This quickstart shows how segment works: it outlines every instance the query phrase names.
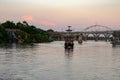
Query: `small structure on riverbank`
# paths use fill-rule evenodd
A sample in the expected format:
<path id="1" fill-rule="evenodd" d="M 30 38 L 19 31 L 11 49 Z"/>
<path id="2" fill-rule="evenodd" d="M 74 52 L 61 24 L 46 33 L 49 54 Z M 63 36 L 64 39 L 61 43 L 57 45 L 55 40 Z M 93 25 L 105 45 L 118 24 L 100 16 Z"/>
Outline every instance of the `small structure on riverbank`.
<path id="1" fill-rule="evenodd" d="M 116 45 L 120 45 L 120 31 L 114 31 L 113 34 L 113 39 L 111 41 L 113 42 L 111 42 L 113 47 L 116 47 Z"/>
<path id="2" fill-rule="evenodd" d="M 83 43 L 83 37 L 82 39 L 83 35 L 82 32 L 78 38 L 78 43 L 81 44 Z"/>

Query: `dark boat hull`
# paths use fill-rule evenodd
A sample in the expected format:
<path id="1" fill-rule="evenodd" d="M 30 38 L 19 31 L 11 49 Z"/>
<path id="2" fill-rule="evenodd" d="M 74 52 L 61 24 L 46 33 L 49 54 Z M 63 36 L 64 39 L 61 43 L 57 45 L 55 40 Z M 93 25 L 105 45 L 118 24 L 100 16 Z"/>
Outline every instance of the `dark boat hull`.
<path id="1" fill-rule="evenodd" d="M 65 49 L 73 49 L 73 45 L 69 46 L 66 46 L 65 44 Z"/>

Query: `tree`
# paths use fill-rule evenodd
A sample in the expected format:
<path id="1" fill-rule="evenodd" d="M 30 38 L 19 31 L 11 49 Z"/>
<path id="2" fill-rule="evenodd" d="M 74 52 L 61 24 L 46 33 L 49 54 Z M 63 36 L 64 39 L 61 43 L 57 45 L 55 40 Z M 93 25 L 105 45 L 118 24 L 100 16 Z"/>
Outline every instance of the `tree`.
<path id="1" fill-rule="evenodd" d="M 54 32 L 54 30 L 50 29 L 48 29 L 47 32 Z"/>
<path id="2" fill-rule="evenodd" d="M 29 26 L 27 22 L 25 21 L 23 21 L 23 23 L 25 26 Z"/>
<path id="3" fill-rule="evenodd" d="M 14 24 L 12 21 L 5 21 L 7 22 L 0 24 L 6 28 L 11 28 L 9 29 L 16 28 L 15 22 Z"/>
<path id="4" fill-rule="evenodd" d="M 34 27 L 36 26 L 30 25 L 25 21 L 21 22 L 23 23 L 19 22 L 15 24 L 13 21 L 7 21 L 3 23 L 0 25 L 0 39 L 1 43 L 3 41 L 8 41 L 9 43 L 8 37 L 10 40 L 9 35 L 10 37 L 9 33 L 7 36 L 7 32 L 5 30 L 6 28 L 13 29 L 20 29 L 18 30 L 17 30 L 16 35 L 18 36 L 18 40 L 19 39 L 23 40 L 21 41 L 25 43 L 40 42 L 48 42 L 49 40 L 48 36 L 48 32 L 41 29 Z M 19 40 L 18 41 L 19 43 Z"/>
<path id="5" fill-rule="evenodd" d="M 8 40 L 8 36 L 6 32 L 4 27 L 1 25 L 0 26 L 0 43 L 7 42 Z"/>

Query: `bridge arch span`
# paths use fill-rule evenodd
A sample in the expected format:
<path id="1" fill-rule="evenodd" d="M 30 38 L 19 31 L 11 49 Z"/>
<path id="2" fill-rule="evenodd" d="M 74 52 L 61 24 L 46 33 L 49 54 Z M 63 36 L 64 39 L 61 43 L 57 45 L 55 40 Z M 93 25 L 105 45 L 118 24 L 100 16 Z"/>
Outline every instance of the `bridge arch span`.
<path id="1" fill-rule="evenodd" d="M 110 27 L 101 25 L 93 25 L 91 26 L 90 26 L 84 29 L 83 31 L 103 31 L 104 30 L 105 31 L 111 31 L 112 29 Z M 101 30 L 101 29 L 102 29 L 102 30 Z"/>

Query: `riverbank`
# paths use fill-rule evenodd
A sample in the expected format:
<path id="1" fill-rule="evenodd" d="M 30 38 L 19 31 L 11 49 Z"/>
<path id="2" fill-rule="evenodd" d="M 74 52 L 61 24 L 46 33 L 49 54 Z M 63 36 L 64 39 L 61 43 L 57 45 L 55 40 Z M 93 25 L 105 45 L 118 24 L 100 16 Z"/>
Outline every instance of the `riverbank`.
<path id="1" fill-rule="evenodd" d="M 28 43 L 37 43 L 48 42 L 50 41 L 48 35 L 47 31 L 43 30 L 39 28 L 36 28 L 36 26 L 30 25 L 25 21 L 21 22 L 23 23 L 19 22 L 15 23 L 11 21 L 7 21 L 5 22 L 0 24 L 0 43 L 17 43 L 21 44 Z"/>

